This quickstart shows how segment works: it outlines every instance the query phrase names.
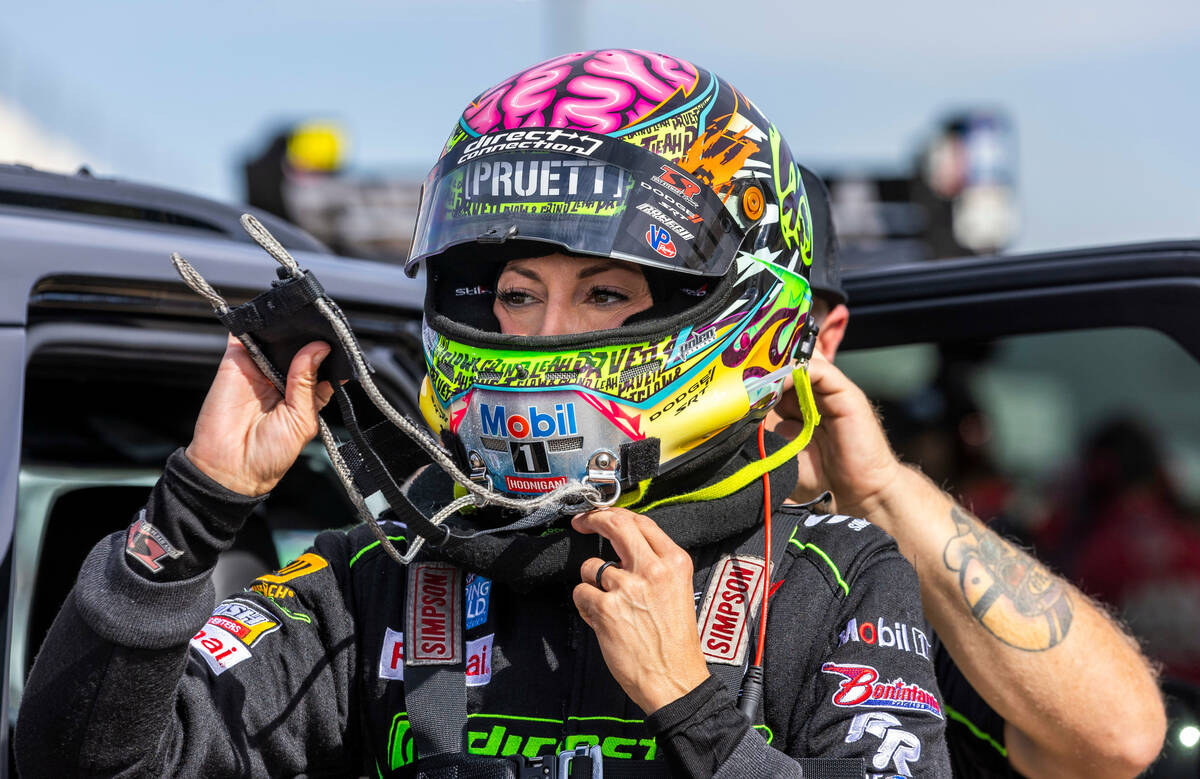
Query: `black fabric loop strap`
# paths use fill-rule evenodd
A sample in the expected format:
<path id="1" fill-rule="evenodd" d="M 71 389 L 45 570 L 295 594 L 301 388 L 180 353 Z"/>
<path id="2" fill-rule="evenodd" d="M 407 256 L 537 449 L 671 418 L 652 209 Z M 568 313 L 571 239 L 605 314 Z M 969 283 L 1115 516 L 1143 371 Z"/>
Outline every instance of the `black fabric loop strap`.
<path id="1" fill-rule="evenodd" d="M 311 272 L 305 271 L 301 276 L 277 282 L 269 289 L 246 303 L 218 314 L 220 321 L 238 338 L 251 338 L 281 376 L 286 376 L 295 354 L 305 345 L 314 341 L 324 341 L 330 345 L 332 351 L 318 369 L 318 380 L 338 381 L 357 377 L 356 363 L 334 327 L 315 304 L 320 301 L 327 305 L 335 318 L 345 325 L 345 317 L 325 293 L 321 284 Z M 361 355 L 361 350 L 347 324 L 352 349 Z"/>
<path id="2" fill-rule="evenodd" d="M 323 287 L 311 272 L 305 270 L 302 276 L 273 284 L 270 290 L 259 295 L 242 305 L 217 316 L 236 337 L 261 330 L 289 317 L 326 294 Z"/>
<path id="3" fill-rule="evenodd" d="M 359 424 L 345 385 L 338 387 L 334 393 L 346 427 L 362 458 L 362 463 L 376 488 L 382 492 L 397 521 L 404 523 L 408 529 L 426 539 L 427 543 L 439 545 L 449 539 L 449 528 L 435 526 L 418 510 L 401 490 L 385 465 L 370 446 Z"/>
<path id="4" fill-rule="evenodd" d="M 405 480 L 420 468 L 433 462 L 431 457 L 388 421 L 384 420 L 362 430 L 363 436 L 370 448 L 381 461 L 388 463 L 390 472 Z M 362 452 L 354 439 L 340 443 L 337 450 L 349 469 L 352 480 L 363 496 L 369 496 L 379 489 L 367 466 L 367 455 Z"/>

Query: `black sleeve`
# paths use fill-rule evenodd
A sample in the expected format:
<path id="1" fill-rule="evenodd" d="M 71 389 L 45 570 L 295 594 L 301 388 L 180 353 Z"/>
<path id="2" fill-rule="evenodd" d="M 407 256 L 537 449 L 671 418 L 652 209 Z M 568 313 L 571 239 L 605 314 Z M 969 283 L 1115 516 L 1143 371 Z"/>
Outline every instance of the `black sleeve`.
<path id="1" fill-rule="evenodd" d="M 824 652 L 806 676 L 803 701 L 809 701 L 799 747 L 814 756 L 864 758 L 868 773 L 921 777 L 943 777 L 951 775 L 945 740 L 945 712 L 938 691 L 915 571 L 890 543 L 853 567 L 841 583 L 845 586 L 832 605 L 830 635 Z"/>
<path id="2" fill-rule="evenodd" d="M 103 539 L 89 555 L 38 656 L 24 693 L 13 743 L 22 777 L 91 775 L 184 776 L 296 775 L 359 767 L 348 722 L 354 665 L 354 629 L 341 587 L 345 566 L 345 536 L 327 533 L 318 539 L 316 550 L 266 579 L 277 597 L 287 594 L 288 606 L 249 590 L 214 607 L 211 567 L 258 501 L 233 494 L 208 479 L 177 452 L 169 461 L 149 501 L 128 530 Z"/>
<path id="3" fill-rule="evenodd" d="M 686 695 L 651 714 L 645 722 L 662 747 L 676 772 L 683 776 L 696 777 L 713 776 L 728 759 L 749 729 L 749 721 L 735 706 L 735 702 L 723 682 L 713 675 Z"/>
<path id="4" fill-rule="evenodd" d="M 991 777 L 1017 777 L 1008 760 L 1004 736 L 1004 719 L 991 708 L 966 679 L 945 648 L 939 643 L 935 658 L 938 682 L 943 694 L 947 718 L 947 740 L 952 766 L 956 776 Z"/>

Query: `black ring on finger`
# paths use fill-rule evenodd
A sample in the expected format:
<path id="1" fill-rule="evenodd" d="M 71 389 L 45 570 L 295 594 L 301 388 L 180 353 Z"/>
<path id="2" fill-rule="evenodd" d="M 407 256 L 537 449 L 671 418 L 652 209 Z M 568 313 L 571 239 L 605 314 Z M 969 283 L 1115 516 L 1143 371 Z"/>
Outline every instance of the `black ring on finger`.
<path id="1" fill-rule="evenodd" d="M 619 562 L 613 561 L 607 561 L 602 564 L 597 571 L 595 577 L 595 583 L 597 587 L 603 591 L 608 592 L 602 583 L 602 574 L 608 567 L 613 566 L 620 568 Z"/>

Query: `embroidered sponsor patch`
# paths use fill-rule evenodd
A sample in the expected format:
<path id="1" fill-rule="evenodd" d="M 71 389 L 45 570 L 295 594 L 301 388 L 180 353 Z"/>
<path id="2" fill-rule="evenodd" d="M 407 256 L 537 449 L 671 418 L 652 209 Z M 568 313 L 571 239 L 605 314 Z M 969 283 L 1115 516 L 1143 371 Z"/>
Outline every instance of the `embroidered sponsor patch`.
<path id="1" fill-rule="evenodd" d="M 129 556 L 137 560 L 153 573 L 163 569 L 161 562 L 164 558 L 176 559 L 182 555 L 183 551 L 174 547 L 163 533 L 147 521 L 144 507 L 139 513 L 137 520 L 131 526 L 127 534 L 126 551 Z"/>
<path id="2" fill-rule="evenodd" d="M 844 630 L 838 634 L 838 646 L 844 645 L 849 642 L 860 642 L 870 645 L 896 649 L 911 652 L 925 659 L 930 659 L 931 646 L 925 631 L 900 622 L 895 622 L 890 625 L 886 624 L 881 616 L 876 622 L 865 620 L 860 622 L 856 616 L 848 621 Z"/>
<path id="3" fill-rule="evenodd" d="M 478 626 L 487 621 L 489 609 L 491 581 L 486 577 L 471 573 L 466 576 L 465 587 L 465 603 L 466 627 L 470 629 Z"/>
<path id="4" fill-rule="evenodd" d="M 842 708 L 861 707 L 883 708 L 911 712 L 921 712 L 931 714 L 939 719 L 943 718 L 941 705 L 933 694 L 916 684 L 905 683 L 902 678 L 884 682 L 879 681 L 879 673 L 874 667 L 862 665 L 824 663 L 821 671 L 842 677 L 832 698 L 834 704 Z"/>
<path id="5" fill-rule="evenodd" d="M 893 764 L 895 771 L 886 775 L 890 777 L 898 776 L 905 777 L 913 776 L 910 764 L 918 762 L 921 755 L 921 741 L 916 735 L 900 727 L 901 723 L 896 717 L 885 712 L 864 712 L 856 715 L 850 725 L 844 743 L 855 743 L 867 735 L 873 736 L 881 742 L 870 764 L 876 769 L 881 771 L 889 769 L 889 764 Z M 885 775 L 872 773 L 871 777 L 881 777 Z"/>
<path id="6" fill-rule="evenodd" d="M 489 634 L 481 638 L 466 642 L 466 686 L 482 686 L 490 683 L 492 671 L 492 655 L 494 634 Z"/>
<path id="7" fill-rule="evenodd" d="M 717 562 L 698 619 L 702 651 L 708 663 L 742 665 L 749 641 L 749 621 L 757 612 L 763 593 L 765 561 L 758 557 L 726 555 Z"/>
<path id="8" fill-rule="evenodd" d="M 406 663 L 412 665 L 457 664 L 463 660 L 462 618 L 458 607 L 462 600 L 462 574 L 455 566 L 444 563 L 422 562 L 409 567 L 406 630 L 408 638 Z"/>
<path id="9" fill-rule="evenodd" d="M 274 573 L 257 577 L 256 582 L 264 582 L 270 584 L 281 584 L 313 573 L 327 567 L 328 563 L 325 559 L 313 553 L 304 553 L 298 558 Z"/>
<path id="10" fill-rule="evenodd" d="M 812 514 L 804 520 L 805 527 L 813 527 L 820 524 L 833 525 L 837 525 L 845 523 L 847 528 L 855 532 L 859 532 L 871 524 L 867 520 L 860 518 L 854 518 L 846 515 Z"/>
<path id="11" fill-rule="evenodd" d="M 565 485 L 568 481 L 567 477 L 541 477 L 537 478 L 517 477 L 505 475 L 506 489 L 513 492 L 536 493 L 546 493 Z"/>
<path id="12" fill-rule="evenodd" d="M 402 631 L 396 631 L 386 627 L 384 640 L 379 663 L 379 675 L 380 679 L 403 680 L 404 676 L 404 635 Z"/>
<path id="13" fill-rule="evenodd" d="M 190 640 L 190 646 L 200 654 L 215 675 L 219 675 L 230 668 L 252 656 L 250 649 L 235 635 L 217 625 L 209 623 Z"/>
<path id="14" fill-rule="evenodd" d="M 250 590 L 271 599 L 282 599 L 293 598 L 295 595 L 295 591 L 285 585 L 279 584 L 272 584 L 261 581 L 256 581 L 250 585 Z"/>
<path id="15" fill-rule="evenodd" d="M 207 624 L 220 628 L 236 637 L 248 646 L 252 646 L 264 635 L 278 629 L 279 623 L 250 604 L 237 600 L 228 600 L 217 605 Z"/>

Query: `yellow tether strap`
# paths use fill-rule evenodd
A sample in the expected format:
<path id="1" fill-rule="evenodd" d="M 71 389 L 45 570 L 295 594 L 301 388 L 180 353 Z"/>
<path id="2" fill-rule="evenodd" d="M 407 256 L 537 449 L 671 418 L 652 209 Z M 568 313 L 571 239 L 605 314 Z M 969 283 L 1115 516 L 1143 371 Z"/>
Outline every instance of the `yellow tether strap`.
<path id="1" fill-rule="evenodd" d="M 698 502 L 722 498 L 741 489 L 765 473 L 778 467 L 798 453 L 809 444 L 820 419 L 816 406 L 806 364 L 795 368 L 793 372 L 794 387 L 804 420 L 804 426 L 797 437 L 769 456 L 748 465 L 726 479 L 692 492 L 662 499 L 648 505 L 637 507 L 637 511 L 643 513 L 660 506 L 691 502 Z M 637 496 L 644 494 L 643 483 L 637 489 Z"/>

